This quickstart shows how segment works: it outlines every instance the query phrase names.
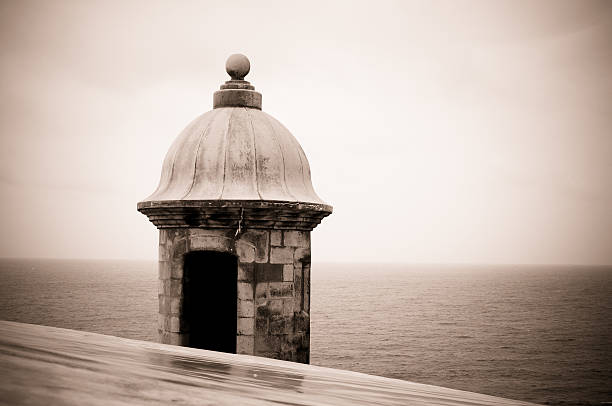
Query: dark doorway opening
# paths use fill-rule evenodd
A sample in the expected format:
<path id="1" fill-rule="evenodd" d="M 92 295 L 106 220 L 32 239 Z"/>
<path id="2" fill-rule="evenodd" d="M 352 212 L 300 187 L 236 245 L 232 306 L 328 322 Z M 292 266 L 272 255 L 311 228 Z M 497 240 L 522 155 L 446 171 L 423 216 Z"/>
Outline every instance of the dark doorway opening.
<path id="1" fill-rule="evenodd" d="M 183 293 L 184 297 L 182 311 L 183 321 L 187 322 L 189 333 L 189 347 L 232 353 L 236 353 L 237 317 L 237 258 L 231 254 L 211 251 L 195 251 L 185 254 L 183 280 Z"/>

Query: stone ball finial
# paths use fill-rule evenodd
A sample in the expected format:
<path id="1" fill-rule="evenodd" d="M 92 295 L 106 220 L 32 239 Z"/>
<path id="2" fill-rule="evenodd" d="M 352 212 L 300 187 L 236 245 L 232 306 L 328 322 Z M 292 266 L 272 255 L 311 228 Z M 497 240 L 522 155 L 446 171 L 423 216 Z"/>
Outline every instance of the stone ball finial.
<path id="1" fill-rule="evenodd" d="M 245 76 L 249 73 L 250 69 L 250 63 L 248 59 L 245 55 L 241 54 L 233 54 L 228 57 L 226 64 L 226 71 L 230 76 L 232 80 L 243 80 Z"/>

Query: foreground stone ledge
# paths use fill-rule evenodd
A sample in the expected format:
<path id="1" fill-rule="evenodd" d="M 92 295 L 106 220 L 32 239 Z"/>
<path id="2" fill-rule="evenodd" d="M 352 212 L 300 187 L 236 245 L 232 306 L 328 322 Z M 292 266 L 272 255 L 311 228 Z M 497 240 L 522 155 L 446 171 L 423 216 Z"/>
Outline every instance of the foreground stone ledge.
<path id="1" fill-rule="evenodd" d="M 245 355 L 236 355 L 127 339 L 80 331 L 10 322 L 0 320 L 0 369 L 4 372 L 0 384 L 0 395 L 3 403 L 16 406 L 57 404 L 72 406 L 87 404 L 95 406 L 144 405 L 158 406 L 171 404 L 192 405 L 214 404 L 224 406 L 247 404 L 254 406 L 266 406 L 271 404 L 360 406 L 373 405 L 387 406 L 396 405 L 427 406 L 435 405 L 456 406 L 529 406 L 533 404 L 480 394 L 353 372 Z M 256 345 L 252 336 L 238 336 L 238 350 L 248 352 Z M 278 339 L 279 356 L 291 356 L 291 349 Z M 168 340 L 174 344 L 186 345 L 181 334 L 168 334 Z M 300 340 L 300 335 L 295 335 L 292 340 Z"/>

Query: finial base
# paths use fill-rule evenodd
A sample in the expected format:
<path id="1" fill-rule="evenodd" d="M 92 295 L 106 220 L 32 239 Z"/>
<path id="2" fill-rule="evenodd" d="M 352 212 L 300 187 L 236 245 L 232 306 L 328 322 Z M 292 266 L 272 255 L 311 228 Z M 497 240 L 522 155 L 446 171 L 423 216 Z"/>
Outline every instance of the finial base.
<path id="1" fill-rule="evenodd" d="M 220 90 L 215 92 L 213 98 L 213 108 L 230 107 L 241 107 L 252 108 L 260 110 L 262 109 L 262 97 L 261 93 L 252 90 L 242 89 L 234 89 L 233 88 Z"/>
<path id="2" fill-rule="evenodd" d="M 230 107 L 243 107 L 261 110 L 262 102 L 262 96 L 249 82 L 244 80 L 250 69 L 250 63 L 247 57 L 241 54 L 233 54 L 228 59 L 226 63 L 226 71 L 231 76 L 231 80 L 227 81 L 221 86 L 219 91 L 215 92 L 213 98 L 213 108 Z"/>
<path id="3" fill-rule="evenodd" d="M 250 84 L 250 82 L 243 80 L 231 80 L 227 81 L 222 85 L 220 87 L 221 90 L 232 89 L 238 89 L 255 90 L 255 87 Z"/>

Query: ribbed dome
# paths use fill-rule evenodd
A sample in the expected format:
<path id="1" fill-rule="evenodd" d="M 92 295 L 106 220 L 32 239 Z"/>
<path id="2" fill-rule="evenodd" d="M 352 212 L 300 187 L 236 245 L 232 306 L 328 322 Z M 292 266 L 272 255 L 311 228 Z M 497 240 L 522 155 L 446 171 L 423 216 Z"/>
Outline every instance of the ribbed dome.
<path id="1" fill-rule="evenodd" d="M 174 142 L 164 160 L 160 183 L 157 190 L 145 201 L 191 200 L 253 200 L 280 201 L 325 204 L 317 195 L 313 189 L 308 161 L 298 142 L 282 124 L 269 115 L 256 108 L 246 107 L 227 107 L 221 106 L 200 116 L 190 123 Z"/>
<path id="2" fill-rule="evenodd" d="M 322 201 L 313 190 L 308 160 L 298 142 L 284 126 L 271 116 L 261 111 L 262 95 L 244 78 L 250 71 L 250 62 L 244 55 L 236 54 L 229 56 L 225 69 L 230 77 L 213 96 L 213 109 L 192 121 L 173 143 L 164 160 L 159 186 L 153 194 L 137 204 L 137 209 L 159 228 L 236 228 L 235 237 L 244 229 L 267 229 L 311 231 L 334 209 Z"/>

